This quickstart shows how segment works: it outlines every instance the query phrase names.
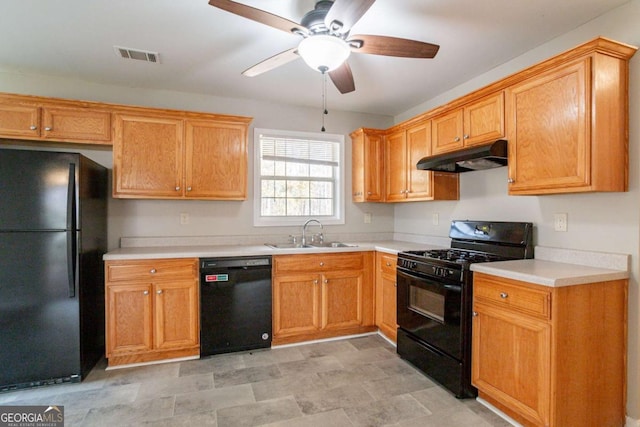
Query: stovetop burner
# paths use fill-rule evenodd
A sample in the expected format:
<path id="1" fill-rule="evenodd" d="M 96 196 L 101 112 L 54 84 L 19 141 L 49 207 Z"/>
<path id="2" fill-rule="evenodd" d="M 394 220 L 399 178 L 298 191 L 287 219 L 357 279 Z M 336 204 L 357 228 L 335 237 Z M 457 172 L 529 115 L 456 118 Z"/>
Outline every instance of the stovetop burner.
<path id="1" fill-rule="evenodd" d="M 425 258 L 425 260 L 431 259 L 435 259 L 459 263 L 467 263 L 488 262 L 504 260 L 508 258 L 492 254 L 481 252 L 457 249 L 432 249 L 434 250 L 416 251 L 408 251 L 406 252 L 419 257 Z"/>

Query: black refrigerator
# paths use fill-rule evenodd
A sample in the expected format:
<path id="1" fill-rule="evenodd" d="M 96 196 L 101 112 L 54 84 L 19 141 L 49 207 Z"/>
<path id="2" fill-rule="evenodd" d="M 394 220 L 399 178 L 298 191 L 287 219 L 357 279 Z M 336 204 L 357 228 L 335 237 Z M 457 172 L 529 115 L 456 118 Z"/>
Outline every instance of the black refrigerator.
<path id="1" fill-rule="evenodd" d="M 66 382 L 77 382 L 83 380 L 104 353 L 104 276 L 102 258 L 107 246 L 107 169 L 79 154 L 0 148 L 0 391 Z"/>

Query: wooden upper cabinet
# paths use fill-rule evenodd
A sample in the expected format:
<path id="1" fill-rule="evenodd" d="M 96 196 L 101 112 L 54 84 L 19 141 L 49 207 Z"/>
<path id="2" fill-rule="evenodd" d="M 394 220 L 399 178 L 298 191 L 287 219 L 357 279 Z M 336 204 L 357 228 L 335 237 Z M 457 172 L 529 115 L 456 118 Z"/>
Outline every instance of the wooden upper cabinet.
<path id="1" fill-rule="evenodd" d="M 250 118 L 241 118 L 227 121 L 216 115 L 208 119 L 187 119 L 174 115 L 147 115 L 117 114 L 115 120 L 114 161 L 114 197 L 131 198 L 245 200 L 247 192 L 247 131 Z"/>
<path id="2" fill-rule="evenodd" d="M 459 196 L 458 174 L 435 173 L 430 171 L 418 170 L 416 166 L 417 162 L 424 157 L 429 155 L 431 151 L 431 121 L 426 121 L 401 130 L 393 131 L 386 135 L 384 150 L 385 154 L 386 186 L 385 201 L 390 202 L 420 201 L 433 200 L 457 200 Z"/>
<path id="3" fill-rule="evenodd" d="M 247 199 L 247 159 L 248 155 L 247 140 L 247 126 L 242 124 L 225 123 L 221 122 L 186 120 L 186 197 L 214 199 L 241 200 Z"/>
<path id="4" fill-rule="evenodd" d="M 407 184 L 407 142 L 405 129 L 390 134 L 385 137 L 384 146 L 386 172 L 385 177 L 386 181 L 385 190 L 385 200 L 389 202 L 404 200 L 406 198 Z"/>
<path id="5" fill-rule="evenodd" d="M 432 119 L 432 155 L 440 154 L 445 152 L 454 151 L 463 147 L 463 113 L 462 109 L 457 109 L 448 113 L 436 117 Z"/>
<path id="6" fill-rule="evenodd" d="M 89 143 L 111 143 L 111 112 L 85 108 L 84 109 L 60 107 L 47 107 L 42 109 L 43 115 L 43 128 L 42 137 L 48 139 L 64 141 L 73 140 Z"/>
<path id="7" fill-rule="evenodd" d="M 355 131 L 350 135 L 352 140 L 352 198 L 354 202 L 358 202 L 383 201 L 384 197 L 383 184 L 383 132 L 378 130 L 361 128 Z"/>
<path id="8" fill-rule="evenodd" d="M 597 52 L 592 52 L 575 60 L 559 64 L 551 69 L 533 76 L 507 89 L 507 108 L 509 152 L 509 194 L 540 194 L 597 191 L 627 191 L 628 173 L 627 63 L 628 59 Z"/>
<path id="9" fill-rule="evenodd" d="M 462 107 L 432 118 L 432 154 L 434 155 L 457 150 L 467 146 L 481 145 L 505 137 L 504 115 L 504 93 L 502 91 L 471 102 Z"/>
<path id="10" fill-rule="evenodd" d="M 7 137 L 21 137 L 33 139 L 37 139 L 40 135 L 40 109 L 36 106 L 20 105 L 4 100 L 0 96 L 0 136 Z"/>
<path id="11" fill-rule="evenodd" d="M 44 104 L 28 97 L 22 97 L 15 95 L 0 95 L 0 137 L 36 140 L 50 140 L 64 142 L 77 142 L 89 144 L 111 144 L 111 115 L 109 111 L 97 108 L 83 107 L 73 107 L 73 102 L 67 101 L 57 106 L 54 101 Z"/>
<path id="12" fill-rule="evenodd" d="M 162 198 L 174 198 L 183 196 L 182 180 L 184 159 L 183 120 L 174 118 L 165 118 L 118 114 L 115 118 L 114 165 L 113 197 Z"/>

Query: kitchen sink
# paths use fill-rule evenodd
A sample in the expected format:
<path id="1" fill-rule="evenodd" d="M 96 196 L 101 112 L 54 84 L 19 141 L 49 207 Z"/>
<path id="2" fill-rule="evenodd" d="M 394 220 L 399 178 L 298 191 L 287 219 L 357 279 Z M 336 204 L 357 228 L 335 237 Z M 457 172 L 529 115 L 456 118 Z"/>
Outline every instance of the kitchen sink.
<path id="1" fill-rule="evenodd" d="M 353 247 L 357 247 L 357 245 L 352 244 L 348 244 L 340 242 L 324 242 L 320 243 L 313 243 L 309 246 L 321 248 L 340 248 Z"/>
<path id="2" fill-rule="evenodd" d="M 312 248 L 315 246 L 307 245 L 303 245 L 296 243 L 265 243 L 266 246 L 276 249 L 301 249 Z"/>
<path id="3" fill-rule="evenodd" d="M 344 243 L 340 242 L 324 242 L 320 243 L 314 243 L 303 245 L 296 243 L 265 243 L 266 246 L 276 249 L 297 249 L 320 248 L 338 248 L 357 247 L 357 245 Z"/>

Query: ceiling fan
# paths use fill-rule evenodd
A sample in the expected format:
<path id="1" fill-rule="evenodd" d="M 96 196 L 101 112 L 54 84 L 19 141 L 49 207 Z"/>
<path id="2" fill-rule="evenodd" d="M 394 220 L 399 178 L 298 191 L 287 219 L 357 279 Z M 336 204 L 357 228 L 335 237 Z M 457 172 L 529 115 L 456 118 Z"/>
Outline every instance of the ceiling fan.
<path id="1" fill-rule="evenodd" d="M 439 50 L 438 45 L 412 40 L 387 36 L 373 35 L 350 35 L 351 28 L 371 7 L 375 0 L 321 0 L 316 2 L 315 8 L 304 15 L 300 24 L 265 11 L 230 0 L 209 0 L 210 5 L 303 38 L 297 46 L 277 54 L 245 70 L 242 74 L 248 76 L 255 76 L 268 71 L 302 57 L 310 67 L 323 73 L 328 73 L 333 83 L 342 94 L 355 91 L 355 85 L 351 69 L 346 61 L 351 52 L 410 58 L 433 58 Z"/>

